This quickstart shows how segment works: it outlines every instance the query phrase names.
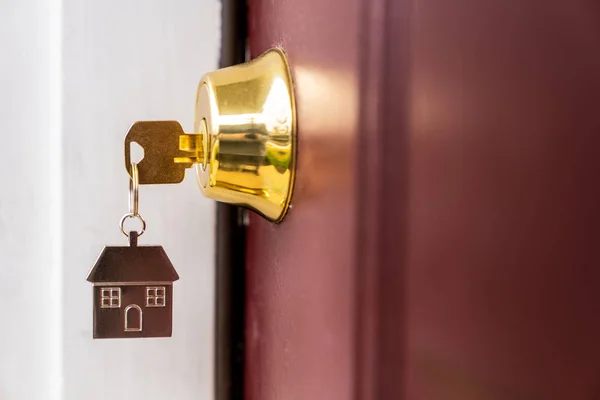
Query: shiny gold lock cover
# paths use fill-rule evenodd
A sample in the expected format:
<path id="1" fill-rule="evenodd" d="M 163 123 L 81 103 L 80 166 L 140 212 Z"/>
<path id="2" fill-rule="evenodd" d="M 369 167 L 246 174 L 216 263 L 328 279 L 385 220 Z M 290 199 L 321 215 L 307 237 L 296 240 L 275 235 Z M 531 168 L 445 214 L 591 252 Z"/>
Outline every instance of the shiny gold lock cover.
<path id="1" fill-rule="evenodd" d="M 203 77 L 198 87 L 195 116 L 195 134 L 202 134 L 202 151 L 197 152 L 205 159 L 196 165 L 198 181 L 204 195 L 213 199 L 250 208 L 272 221 L 278 222 L 282 220 L 289 206 L 294 180 L 295 162 L 296 119 L 292 80 L 285 55 L 281 49 L 272 49 L 251 62 L 208 73 Z"/>

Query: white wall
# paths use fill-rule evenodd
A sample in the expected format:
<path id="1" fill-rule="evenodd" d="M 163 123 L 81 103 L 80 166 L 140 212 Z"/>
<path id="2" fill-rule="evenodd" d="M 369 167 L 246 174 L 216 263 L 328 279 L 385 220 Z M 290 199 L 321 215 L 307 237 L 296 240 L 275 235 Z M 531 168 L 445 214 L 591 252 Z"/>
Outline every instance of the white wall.
<path id="1" fill-rule="evenodd" d="M 59 204 L 58 134 L 59 113 L 57 92 L 58 58 L 54 49 L 59 42 L 56 29 L 57 13 L 51 9 L 51 2 L 46 0 L 24 0 L 0 3 L 0 116 L 0 368 L 0 399 L 42 399 L 48 393 L 57 393 L 60 379 L 60 318 L 61 304 L 58 297 L 60 279 L 58 262 L 61 226 L 56 217 Z"/>
<path id="2" fill-rule="evenodd" d="M 0 400 L 88 400 L 118 398 L 135 400 L 172 399 L 207 399 L 212 398 L 214 225 L 213 203 L 201 197 L 191 171 L 182 185 L 142 186 L 140 196 L 140 211 L 149 225 L 139 244 L 162 244 L 182 278 L 175 284 L 173 339 L 92 340 L 92 308 L 91 285 L 84 278 L 104 245 L 127 245 L 116 223 L 127 210 L 127 175 L 123 167 L 122 141 L 130 124 L 137 119 L 177 119 L 189 130 L 192 125 L 195 91 L 200 75 L 217 67 L 220 23 L 219 0 L 0 0 L 0 44 L 4 53 L 0 60 L 0 306 L 2 310 L 0 337 Z"/>

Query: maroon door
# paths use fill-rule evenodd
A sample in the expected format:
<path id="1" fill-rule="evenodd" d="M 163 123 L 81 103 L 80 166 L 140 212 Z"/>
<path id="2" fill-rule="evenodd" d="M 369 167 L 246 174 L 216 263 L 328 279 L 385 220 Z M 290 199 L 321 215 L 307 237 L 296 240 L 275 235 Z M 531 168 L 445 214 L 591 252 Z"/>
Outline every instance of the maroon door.
<path id="1" fill-rule="evenodd" d="M 246 396 L 247 400 L 294 399 L 350 399 L 353 391 L 355 330 L 356 241 L 358 200 L 356 194 L 359 187 L 357 178 L 360 68 L 362 53 L 359 48 L 359 0 L 305 0 L 291 2 L 249 1 L 249 43 L 251 54 L 255 56 L 273 46 L 281 46 L 288 53 L 295 85 L 298 121 L 298 154 L 297 177 L 291 210 L 282 224 L 272 225 L 253 214 L 247 232 L 246 375 Z"/>
<path id="2" fill-rule="evenodd" d="M 566 399 L 600 399 L 600 192 L 599 188 L 600 154 L 600 3 L 596 0 L 327 0 L 277 1 L 249 0 L 249 47 L 253 57 L 273 46 L 282 46 L 289 55 L 296 87 L 299 132 L 298 169 L 292 209 L 282 224 L 273 225 L 252 214 L 247 231 L 246 260 L 245 392 L 247 400 L 405 399 L 409 400 Z"/>

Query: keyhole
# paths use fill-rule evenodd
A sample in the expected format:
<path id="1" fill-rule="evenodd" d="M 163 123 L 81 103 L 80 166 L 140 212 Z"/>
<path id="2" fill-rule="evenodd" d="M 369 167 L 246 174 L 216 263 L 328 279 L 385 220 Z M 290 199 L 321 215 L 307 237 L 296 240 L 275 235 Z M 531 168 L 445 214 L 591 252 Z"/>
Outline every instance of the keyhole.
<path id="1" fill-rule="evenodd" d="M 144 149 L 141 145 L 134 141 L 130 142 L 130 154 L 131 162 L 135 163 L 139 163 L 144 157 Z"/>

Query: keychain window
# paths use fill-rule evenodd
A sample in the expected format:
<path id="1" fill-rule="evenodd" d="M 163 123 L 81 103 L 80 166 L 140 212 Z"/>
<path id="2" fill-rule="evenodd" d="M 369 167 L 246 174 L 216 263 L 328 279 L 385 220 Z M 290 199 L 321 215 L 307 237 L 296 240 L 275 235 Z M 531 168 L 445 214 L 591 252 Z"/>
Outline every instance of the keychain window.
<path id="1" fill-rule="evenodd" d="M 121 288 L 101 288 L 101 308 L 120 308 L 121 304 Z"/>
<path id="2" fill-rule="evenodd" d="M 146 287 L 146 307 L 165 307 L 165 287 Z"/>

